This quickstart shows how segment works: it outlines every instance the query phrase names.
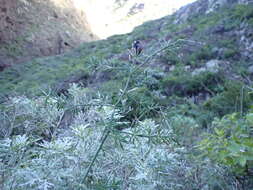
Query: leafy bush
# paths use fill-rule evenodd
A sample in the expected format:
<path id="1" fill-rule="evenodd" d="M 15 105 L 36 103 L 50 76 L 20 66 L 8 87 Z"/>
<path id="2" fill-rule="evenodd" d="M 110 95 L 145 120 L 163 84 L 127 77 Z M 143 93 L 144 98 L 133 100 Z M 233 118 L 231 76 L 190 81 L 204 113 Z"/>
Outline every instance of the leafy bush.
<path id="1" fill-rule="evenodd" d="M 238 81 L 227 81 L 224 85 L 224 91 L 218 94 L 214 97 L 208 100 L 204 103 L 204 107 L 209 110 L 216 114 L 216 115 L 221 117 L 227 114 L 235 112 L 245 112 L 249 109 L 252 102 L 253 101 L 252 96 L 250 92 L 247 88 L 244 87 L 244 84 Z"/>
<path id="2" fill-rule="evenodd" d="M 4 107 L 4 109 L 1 113 L 3 120 L 3 125 L 1 129 L 2 133 L 1 136 L 7 136 L 17 134 L 32 134 L 35 136 L 39 137 L 43 136 L 50 139 L 54 132 L 54 129 L 57 128 L 57 121 L 60 116 L 63 115 L 63 109 L 58 109 L 58 101 L 56 98 L 47 96 L 31 99 L 24 96 L 20 96 L 18 97 L 14 97 L 9 100 Z"/>
<path id="3" fill-rule="evenodd" d="M 12 124 L 15 130 L 16 135 L 6 137 L 0 140 L 0 153 L 1 181 L 0 186 L 4 189 L 15 189 L 19 190 L 40 189 L 141 189 L 173 189 L 177 190 L 188 189 L 195 189 L 225 187 L 230 190 L 233 185 L 233 179 L 225 180 L 226 170 L 209 162 L 204 162 L 194 155 L 196 151 L 194 147 L 195 142 L 198 138 L 199 127 L 193 118 L 180 115 L 171 116 L 164 114 L 155 120 L 149 119 L 137 120 L 134 127 L 118 130 L 117 126 L 130 124 L 122 120 L 125 116 L 124 107 L 116 107 L 105 97 L 91 93 L 86 89 L 73 85 L 69 90 L 69 97 L 54 97 L 46 95 L 36 99 L 30 99 L 25 97 L 10 101 L 10 108 L 6 104 L 7 111 L 13 110 L 13 101 L 15 100 L 15 113 L 19 113 L 20 118 L 14 118 Z M 60 117 L 64 110 L 65 114 L 72 110 L 72 116 L 69 126 L 62 125 L 62 121 L 68 116 Z M 54 132 L 50 139 L 37 137 L 41 134 L 52 128 Z M 131 90 L 124 96 L 126 103 L 130 97 L 136 99 L 137 91 Z M 60 128 L 53 128 L 57 122 Z"/>
<path id="4" fill-rule="evenodd" d="M 226 59 L 230 58 L 234 58 L 236 56 L 240 55 L 239 51 L 235 49 L 226 49 L 224 52 L 224 58 L 228 58 Z"/>
<path id="5" fill-rule="evenodd" d="M 249 5 L 236 5 L 233 12 L 232 17 L 238 19 L 240 19 L 242 21 L 244 19 L 249 19 L 253 17 L 253 7 L 250 3 Z"/>
<path id="6" fill-rule="evenodd" d="M 164 89 L 168 89 L 166 91 L 167 95 L 172 95 L 174 94 L 180 96 L 184 96 L 188 95 L 188 96 L 202 92 L 206 92 L 206 90 L 209 94 L 210 92 L 214 93 L 219 91 L 221 89 L 217 88 L 217 84 L 222 83 L 223 83 L 222 79 L 218 73 L 204 72 L 203 72 L 198 75 L 191 76 L 193 75 L 189 72 L 186 72 L 181 69 L 181 73 L 179 69 L 179 73 L 174 72 L 172 75 L 168 75 L 167 77 L 163 79 L 162 84 Z"/>
<path id="7" fill-rule="evenodd" d="M 212 160 L 227 166 L 232 169 L 235 173 L 245 175 L 245 176 L 250 175 L 250 171 L 253 167 L 253 138 L 252 131 L 253 117 L 253 113 L 248 113 L 245 117 L 241 118 L 236 114 L 226 115 L 221 119 L 217 119 L 213 122 L 213 126 L 212 126 L 214 130 L 212 134 L 208 133 L 206 138 L 200 143 L 200 147 L 203 152 L 203 154 Z"/>

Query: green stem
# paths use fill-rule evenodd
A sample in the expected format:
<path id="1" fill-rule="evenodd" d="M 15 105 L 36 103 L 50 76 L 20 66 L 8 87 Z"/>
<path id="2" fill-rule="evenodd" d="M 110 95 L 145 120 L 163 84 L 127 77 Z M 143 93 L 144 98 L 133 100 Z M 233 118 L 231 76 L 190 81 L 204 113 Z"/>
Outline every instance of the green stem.
<path id="1" fill-rule="evenodd" d="M 92 162 L 90 163 L 85 175 L 83 181 L 85 182 L 88 175 L 93 165 L 94 164 L 99 153 L 101 151 L 104 144 L 106 140 L 110 133 L 109 129 L 108 131 L 107 128 L 104 129 L 107 130 L 107 131 L 103 139 L 102 140 L 102 141 L 97 151 L 96 152 L 96 153 L 93 158 Z"/>
<path id="2" fill-rule="evenodd" d="M 119 98 L 115 105 L 114 104 L 114 108 L 119 104 L 122 99 L 122 98 L 126 92 L 129 85 L 132 74 L 135 72 L 144 65 L 151 59 L 156 55 L 161 52 L 168 48 L 169 47 L 173 46 L 171 45 L 176 45 L 178 42 L 183 41 L 185 41 L 180 39 L 181 40 L 177 40 L 174 44 L 170 43 L 164 47 L 160 49 L 151 55 L 141 64 L 135 68 L 135 69 L 130 72 L 125 86 L 122 93 Z M 104 133 L 106 133 L 100 144 L 100 145 L 94 156 L 92 161 L 89 165 L 83 180 L 84 184 L 85 182 L 87 177 L 92 167 L 95 162 L 97 157 L 98 157 L 99 152 L 101 151 L 104 144 L 111 131 L 112 130 L 108 130 L 106 126 Z M 111 120 L 113 120 L 114 114 L 115 114 L 115 108 L 111 117 Z M 150 138 L 152 136 L 139 135 L 139 137 L 148 137 Z M 86 105 L 81 105 L 84 106 Z"/>

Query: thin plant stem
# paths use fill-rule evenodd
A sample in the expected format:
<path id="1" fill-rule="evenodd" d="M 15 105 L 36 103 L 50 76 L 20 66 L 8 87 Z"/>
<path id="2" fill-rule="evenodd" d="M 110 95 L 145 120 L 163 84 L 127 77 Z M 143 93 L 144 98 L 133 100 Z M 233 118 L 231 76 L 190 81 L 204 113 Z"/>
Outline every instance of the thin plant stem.
<path id="1" fill-rule="evenodd" d="M 148 57 L 147 57 L 143 63 L 136 67 L 130 72 L 124 88 L 122 93 L 121 94 L 118 100 L 115 104 L 114 107 L 114 111 L 111 116 L 111 119 L 112 121 L 115 113 L 116 107 L 120 102 L 121 101 L 123 96 L 125 95 L 129 85 L 132 74 L 138 70 L 140 68 L 146 64 L 155 56 L 166 49 L 173 46 L 173 45 L 177 45 L 178 42 L 185 41 L 185 40 L 180 39 L 173 43 L 169 43 L 165 46 L 160 49 Z M 101 151 L 106 140 L 110 134 L 111 130 L 108 130 L 107 126 L 106 126 L 104 131 L 105 135 L 100 144 L 99 147 L 96 152 L 90 164 L 89 165 L 83 180 L 83 183 L 85 183 L 86 179 L 100 152 Z M 147 136 L 139 135 L 139 137 L 146 137 L 147 139 Z"/>
<path id="2" fill-rule="evenodd" d="M 91 163 L 90 163 L 85 175 L 83 180 L 85 183 L 86 178 L 87 178 L 90 171 L 92 167 L 95 162 L 97 157 L 98 157 L 99 152 L 101 151 L 104 144 L 106 140 L 110 133 L 110 129 L 109 131 L 107 128 L 106 126 L 105 131 L 107 131 L 104 137 L 101 142 L 99 147 L 95 154 Z"/>

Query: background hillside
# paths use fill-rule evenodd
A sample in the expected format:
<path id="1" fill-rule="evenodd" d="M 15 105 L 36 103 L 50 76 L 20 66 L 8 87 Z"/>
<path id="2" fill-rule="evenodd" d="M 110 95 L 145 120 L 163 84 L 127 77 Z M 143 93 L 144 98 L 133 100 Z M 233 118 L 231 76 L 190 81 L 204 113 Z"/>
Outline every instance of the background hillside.
<path id="1" fill-rule="evenodd" d="M 125 1 L 108 0 L 104 1 L 88 0 L 85 1 L 79 0 L 0 0 L 0 7 L 0 71 L 14 64 L 26 62 L 38 57 L 48 56 L 61 54 L 77 47 L 84 42 L 92 41 L 111 36 L 115 34 L 120 34 L 130 32 L 135 26 L 139 25 L 148 20 L 155 19 L 170 14 L 186 2 L 176 3 L 172 1 L 159 0 L 154 2 L 150 0 L 134 1 Z"/>
<path id="2" fill-rule="evenodd" d="M 92 33 L 84 12 L 76 8 L 71 0 L 5 0 L 1 0 L 0 3 L 0 70 L 15 63 L 20 63 L 31 60 L 33 58 L 60 54 L 77 46 L 84 42 L 91 41 L 97 39 Z"/>
<path id="3" fill-rule="evenodd" d="M 180 9 L 172 15 L 148 22 L 135 28 L 130 34 L 116 35 L 104 40 L 90 42 L 61 55 L 37 59 L 5 69 L 0 75 L 1 110 L 0 115 L 0 188 L 5 189 L 135 189 L 210 190 L 253 190 L 253 112 L 252 108 L 253 98 L 253 3 L 248 0 L 199 0 Z M 135 55 L 131 47 L 134 40 L 140 40 L 145 48 L 140 55 Z"/>

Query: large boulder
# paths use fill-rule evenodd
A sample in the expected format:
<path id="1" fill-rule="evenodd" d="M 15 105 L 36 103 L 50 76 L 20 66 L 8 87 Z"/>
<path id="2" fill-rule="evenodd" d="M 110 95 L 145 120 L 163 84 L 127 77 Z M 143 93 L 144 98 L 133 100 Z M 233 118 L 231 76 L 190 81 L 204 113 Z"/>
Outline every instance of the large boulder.
<path id="1" fill-rule="evenodd" d="M 210 61 L 206 62 L 205 66 L 200 68 L 195 69 L 192 73 L 192 76 L 198 75 L 204 72 L 218 73 L 222 68 L 227 66 L 228 64 L 229 66 L 229 62 L 224 61 L 220 60 L 212 59 L 214 60 L 208 60 Z"/>
<path id="2" fill-rule="evenodd" d="M 206 67 L 207 71 L 214 73 L 217 73 L 219 70 L 221 64 L 222 66 L 223 61 L 215 60 L 211 60 L 206 63 Z"/>

